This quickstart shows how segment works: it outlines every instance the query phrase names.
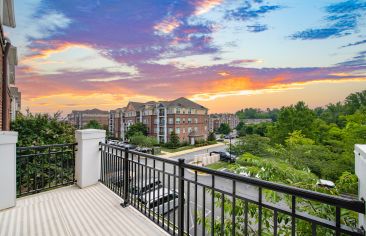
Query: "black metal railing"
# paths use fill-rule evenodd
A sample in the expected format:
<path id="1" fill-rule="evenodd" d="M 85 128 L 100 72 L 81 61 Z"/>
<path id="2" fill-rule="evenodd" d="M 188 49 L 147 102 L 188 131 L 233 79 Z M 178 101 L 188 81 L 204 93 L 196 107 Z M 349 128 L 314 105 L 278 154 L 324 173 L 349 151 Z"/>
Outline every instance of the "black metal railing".
<path id="1" fill-rule="evenodd" d="M 365 201 L 354 200 L 265 181 L 258 179 L 206 168 L 184 163 L 182 159 L 178 161 L 155 156 L 101 143 L 101 182 L 122 197 L 124 206 L 131 205 L 172 235 L 317 235 L 364 235 L 365 230 L 357 227 L 357 213 L 365 214 Z"/>
<path id="2" fill-rule="evenodd" d="M 16 169 L 17 181 L 17 197 L 33 194 L 63 186 L 70 185 L 75 182 L 75 150 L 76 144 L 54 144 L 52 145 L 24 147 L 17 147 Z"/>

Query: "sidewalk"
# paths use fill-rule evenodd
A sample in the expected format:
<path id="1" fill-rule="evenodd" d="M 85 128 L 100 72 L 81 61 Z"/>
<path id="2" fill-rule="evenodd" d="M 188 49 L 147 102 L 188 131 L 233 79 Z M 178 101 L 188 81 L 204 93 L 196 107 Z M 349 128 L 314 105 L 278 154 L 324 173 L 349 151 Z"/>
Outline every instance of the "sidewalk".
<path id="1" fill-rule="evenodd" d="M 194 152 L 203 150 L 216 147 L 225 146 L 225 144 L 223 143 L 219 143 L 211 145 L 210 145 L 194 148 L 177 152 L 171 153 L 166 152 L 162 155 L 157 155 L 160 157 L 167 158 L 171 158 L 173 157 L 182 155 L 187 154 Z"/>

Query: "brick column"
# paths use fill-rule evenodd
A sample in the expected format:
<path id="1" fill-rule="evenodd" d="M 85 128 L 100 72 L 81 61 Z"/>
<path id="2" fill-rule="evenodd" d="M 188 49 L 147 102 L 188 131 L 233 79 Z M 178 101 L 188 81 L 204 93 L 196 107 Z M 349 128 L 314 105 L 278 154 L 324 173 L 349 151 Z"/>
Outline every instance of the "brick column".
<path id="1" fill-rule="evenodd" d="M 18 137 L 18 132 L 12 132 L 0 131 L 0 210 L 6 209 L 15 206 L 16 200 L 16 145 Z"/>

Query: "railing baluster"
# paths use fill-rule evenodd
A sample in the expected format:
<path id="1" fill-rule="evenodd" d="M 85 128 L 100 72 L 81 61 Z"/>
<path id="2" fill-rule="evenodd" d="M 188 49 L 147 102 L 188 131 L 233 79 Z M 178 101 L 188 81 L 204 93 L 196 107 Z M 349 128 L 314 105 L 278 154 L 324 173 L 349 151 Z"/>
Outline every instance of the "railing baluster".
<path id="1" fill-rule="evenodd" d="M 274 236 L 277 236 L 278 230 L 277 232 L 278 222 L 278 214 L 277 210 L 274 210 L 273 223 L 273 232 Z"/>
<path id="2" fill-rule="evenodd" d="M 235 236 L 236 230 L 235 225 L 236 227 L 236 181 L 232 181 L 232 224 L 231 222 L 232 228 L 232 235 Z"/>
<path id="3" fill-rule="evenodd" d="M 224 230 L 225 224 L 224 226 L 225 214 L 224 210 L 225 206 L 225 195 L 223 192 L 221 195 L 221 226 L 220 224 L 221 230 L 221 235 L 224 235 Z"/>
<path id="4" fill-rule="evenodd" d="M 197 234 L 197 223 L 198 217 L 197 213 L 198 209 L 197 205 L 198 199 L 198 192 L 197 194 L 198 190 L 197 181 L 198 177 L 197 175 L 197 171 L 195 171 L 195 175 L 194 179 L 195 185 L 195 189 L 194 193 L 195 197 L 194 212 L 194 235 L 196 236 Z"/>
<path id="5" fill-rule="evenodd" d="M 179 174 L 178 172 L 179 177 L 178 182 L 178 236 L 183 236 L 184 234 L 184 169 L 183 165 L 184 163 L 184 159 L 179 159 L 178 162 Z"/>
<path id="6" fill-rule="evenodd" d="M 295 236 L 296 234 L 296 214 L 295 216 L 296 212 L 296 196 L 294 195 L 292 195 L 292 209 L 291 214 L 292 212 L 291 221 L 292 228 L 291 230 L 292 236 Z"/>
<path id="7" fill-rule="evenodd" d="M 215 177 L 216 176 L 212 175 L 212 183 L 211 200 L 211 236 L 214 236 L 214 227 L 215 213 L 214 215 L 215 209 Z"/>
<path id="8" fill-rule="evenodd" d="M 206 191 L 205 186 L 202 186 L 202 202 L 203 200 L 202 205 L 202 234 L 203 236 L 206 235 L 206 228 L 205 230 L 206 224 L 206 216 L 205 212 L 206 206 Z"/>
<path id="9" fill-rule="evenodd" d="M 336 207 L 336 236 L 340 236 L 341 232 L 340 233 L 341 223 L 341 209 L 340 207 Z"/>
<path id="10" fill-rule="evenodd" d="M 258 235 L 260 236 L 262 233 L 262 190 L 261 186 L 258 190 Z"/>
<path id="11" fill-rule="evenodd" d="M 244 208 L 245 206 L 244 213 L 244 222 L 245 220 L 244 227 L 244 235 L 248 235 L 248 219 L 249 221 L 248 217 L 249 205 L 247 200 L 245 200 L 245 204 Z"/>

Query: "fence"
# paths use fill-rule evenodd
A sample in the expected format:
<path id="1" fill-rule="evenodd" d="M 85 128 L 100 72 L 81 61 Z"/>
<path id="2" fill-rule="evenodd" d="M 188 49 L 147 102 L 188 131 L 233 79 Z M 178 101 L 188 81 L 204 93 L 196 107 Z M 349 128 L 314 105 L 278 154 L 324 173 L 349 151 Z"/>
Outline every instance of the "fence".
<path id="1" fill-rule="evenodd" d="M 55 144 L 53 145 L 36 146 L 26 147 L 17 147 L 16 169 L 17 181 L 17 197 L 33 194 L 66 185 L 74 184 L 75 180 L 75 148 L 76 144 Z"/>
<path id="2" fill-rule="evenodd" d="M 124 199 L 123 205 L 131 205 L 172 235 L 203 235 L 207 234 L 214 235 L 345 235 L 364 235 L 364 230 L 357 227 L 357 213 L 365 214 L 365 201 L 348 199 L 269 182 L 257 179 L 219 171 L 184 163 L 184 159 L 178 161 L 158 157 L 101 143 L 101 182 Z"/>

